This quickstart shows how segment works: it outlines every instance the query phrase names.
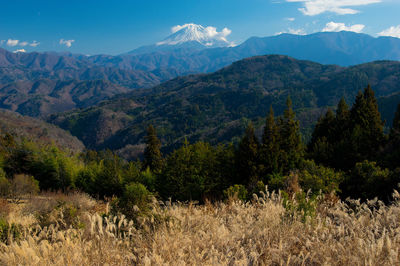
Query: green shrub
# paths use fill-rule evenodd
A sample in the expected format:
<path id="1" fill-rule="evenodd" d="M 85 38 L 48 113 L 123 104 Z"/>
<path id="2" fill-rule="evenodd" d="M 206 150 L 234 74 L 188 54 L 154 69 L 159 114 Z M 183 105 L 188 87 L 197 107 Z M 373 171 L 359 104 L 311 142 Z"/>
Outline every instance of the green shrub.
<path id="1" fill-rule="evenodd" d="M 112 204 L 112 213 L 116 214 L 120 212 L 125 215 L 129 219 L 134 220 L 136 217 L 149 214 L 151 209 L 152 197 L 152 193 L 149 192 L 143 184 L 137 183 L 131 183 L 126 185 L 125 189 L 122 195 L 118 200 L 118 201 Z"/>
<path id="2" fill-rule="evenodd" d="M 21 237 L 22 233 L 22 227 L 21 225 L 13 224 L 15 223 L 9 224 L 5 219 L 1 218 L 0 219 L 0 242 L 6 243 L 10 241 L 11 239 L 14 240 L 15 240 Z"/>
<path id="3" fill-rule="evenodd" d="M 339 184 L 344 180 L 343 174 L 339 172 L 335 172 L 333 169 L 318 165 L 313 161 L 305 161 L 303 164 L 303 169 L 299 173 L 299 183 L 302 189 L 305 191 L 311 190 L 312 194 L 317 194 L 321 191 L 326 194 L 333 192 L 339 192 Z"/>
<path id="4" fill-rule="evenodd" d="M 317 209 L 318 203 L 318 197 L 315 195 L 311 195 L 311 196 L 303 191 L 299 191 L 291 196 L 286 192 L 282 190 L 281 194 L 283 198 L 283 205 L 286 211 L 284 216 L 287 218 L 292 219 L 296 217 L 300 217 L 303 222 L 307 220 L 307 218 L 311 218 L 315 217 Z"/>
<path id="5" fill-rule="evenodd" d="M 276 173 L 268 175 L 267 179 L 268 181 L 268 189 L 271 191 L 276 191 L 285 189 L 285 180 L 286 180 L 285 176 L 282 175 L 278 173 Z"/>
<path id="6" fill-rule="evenodd" d="M 0 196 L 6 198 L 9 196 L 10 192 L 10 187 L 11 185 L 8 179 L 4 176 L 0 176 Z"/>
<path id="7" fill-rule="evenodd" d="M 232 186 L 231 186 L 227 189 L 223 191 L 225 198 L 230 199 L 238 199 L 243 201 L 247 200 L 248 191 L 247 190 L 244 185 L 240 185 L 236 184 Z"/>
<path id="8" fill-rule="evenodd" d="M 369 199 L 374 199 L 372 198 L 377 197 L 383 200 L 389 200 L 390 196 L 395 188 L 392 183 L 390 171 L 387 169 L 383 169 L 376 164 L 376 162 L 373 162 L 365 160 L 365 161 L 357 163 L 348 176 L 343 185 L 343 191 L 344 196 L 349 196 L 353 198 L 360 198 L 364 200 Z"/>

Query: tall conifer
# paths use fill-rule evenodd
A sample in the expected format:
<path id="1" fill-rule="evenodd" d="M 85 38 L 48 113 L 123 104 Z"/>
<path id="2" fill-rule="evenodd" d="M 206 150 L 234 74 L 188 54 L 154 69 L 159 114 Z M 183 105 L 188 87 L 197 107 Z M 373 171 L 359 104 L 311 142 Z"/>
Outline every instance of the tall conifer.
<path id="1" fill-rule="evenodd" d="M 400 103 L 397 107 L 397 108 L 389 136 L 389 140 L 381 156 L 385 158 L 384 159 L 385 166 L 390 167 L 388 168 L 394 169 L 400 167 Z"/>
<path id="2" fill-rule="evenodd" d="M 281 158 L 281 164 L 283 167 L 285 172 L 295 169 L 299 167 L 304 156 L 304 147 L 302 142 L 300 133 L 299 122 L 295 118 L 295 114 L 292 108 L 292 102 L 289 96 L 286 103 L 288 108 L 284 112 L 284 116 L 280 120 L 280 125 L 281 151 L 282 149 Z"/>
<path id="3" fill-rule="evenodd" d="M 350 121 L 352 130 L 351 135 L 351 141 L 352 147 L 355 152 L 354 157 L 359 161 L 366 159 L 373 160 L 377 152 L 383 143 L 384 137 L 383 128 L 383 124 L 378 108 L 378 104 L 373 91 L 369 85 L 365 88 L 364 93 L 359 92 L 356 98 L 356 100 L 350 112 Z"/>
<path id="4" fill-rule="evenodd" d="M 157 136 L 155 128 L 151 125 L 147 128 L 147 136 L 145 137 L 146 147 L 144 153 L 144 158 L 143 167 L 145 170 L 148 166 L 152 172 L 157 172 L 161 171 L 163 164 L 163 158 L 160 150 L 161 146 L 161 143 Z"/>
<path id="5" fill-rule="evenodd" d="M 390 139 L 397 138 L 399 138 L 400 136 L 400 104 L 398 104 L 397 108 L 393 121 L 392 127 L 390 133 Z"/>
<path id="6" fill-rule="evenodd" d="M 259 143 L 255 135 L 254 128 L 251 122 L 247 127 L 245 134 L 239 144 L 236 161 L 238 178 L 238 183 L 244 184 L 251 190 L 254 188 L 258 180 L 258 157 Z"/>
<path id="7" fill-rule="evenodd" d="M 262 137 L 262 141 L 260 149 L 260 163 L 261 173 L 264 178 L 268 174 L 280 172 L 281 170 L 279 166 L 280 148 L 279 129 L 276 123 L 272 106 L 270 106 L 270 110 L 268 115 L 266 119 L 266 123 Z"/>

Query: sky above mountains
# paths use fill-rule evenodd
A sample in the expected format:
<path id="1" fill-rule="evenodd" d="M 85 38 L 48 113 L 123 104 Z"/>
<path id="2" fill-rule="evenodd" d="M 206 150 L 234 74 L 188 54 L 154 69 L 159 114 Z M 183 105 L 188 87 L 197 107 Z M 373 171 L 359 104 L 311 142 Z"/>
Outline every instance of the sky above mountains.
<path id="1" fill-rule="evenodd" d="M 91 55 L 96 54 L 117 54 L 127 52 L 140 46 L 158 43 L 188 24 L 193 23 L 204 26 L 211 35 L 226 39 L 231 44 L 238 44 L 253 36 L 269 36 L 281 33 L 306 34 L 322 31 L 338 31 L 345 30 L 365 33 L 374 36 L 391 36 L 400 38 L 400 21 L 398 17 L 400 6 L 400 0 L 228 0 L 146 0 L 84 0 L 57 1 L 51 0 L 5 0 L 0 11 L 0 47 L 13 51 L 27 52 L 36 51 L 64 51 Z"/>

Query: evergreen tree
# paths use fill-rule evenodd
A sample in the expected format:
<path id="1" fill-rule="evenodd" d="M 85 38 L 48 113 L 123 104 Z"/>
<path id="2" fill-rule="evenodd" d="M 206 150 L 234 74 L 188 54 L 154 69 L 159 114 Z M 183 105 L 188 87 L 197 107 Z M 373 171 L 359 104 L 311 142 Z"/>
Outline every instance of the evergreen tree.
<path id="1" fill-rule="evenodd" d="M 328 110 L 325 115 L 326 116 L 321 116 L 316 125 L 312 134 L 312 137 L 309 146 L 312 148 L 316 142 L 320 139 L 324 138 L 328 141 L 331 141 L 334 136 L 334 132 L 333 131 L 335 127 L 335 116 L 332 110 L 328 108 Z"/>
<path id="2" fill-rule="evenodd" d="M 321 116 L 316 125 L 312 134 L 311 140 L 308 146 L 308 150 L 311 156 L 317 163 L 321 163 L 325 165 L 329 165 L 329 164 L 332 159 L 332 155 L 333 139 L 335 138 L 335 134 L 334 130 L 335 126 L 335 116 L 332 110 L 328 109 L 327 113 L 323 116 Z"/>
<path id="3" fill-rule="evenodd" d="M 284 112 L 284 116 L 280 120 L 280 125 L 281 151 L 281 165 L 285 173 L 299 167 L 304 157 L 304 147 L 302 142 L 300 133 L 299 122 L 295 118 L 295 114 L 292 108 L 292 102 L 289 96 L 287 99 L 287 108 Z"/>
<path id="4" fill-rule="evenodd" d="M 351 136 L 350 134 L 351 145 L 354 152 L 352 157 L 355 159 L 354 163 L 364 160 L 374 160 L 377 152 L 383 144 L 384 138 L 383 127 L 384 123 L 382 122 L 380 113 L 379 113 L 377 101 L 374 95 L 374 93 L 369 85 L 365 88 L 364 93 L 359 92 L 357 96 L 354 104 L 350 112 L 350 116 Z"/>
<path id="5" fill-rule="evenodd" d="M 239 144 L 239 147 L 237 152 L 236 161 L 238 180 L 237 178 L 238 183 L 246 185 L 251 191 L 255 187 L 258 180 L 258 157 L 259 143 L 255 135 L 253 124 L 249 123 L 244 136 Z"/>
<path id="6" fill-rule="evenodd" d="M 400 136 L 400 104 L 398 104 L 396 112 L 394 118 L 392 126 L 390 133 L 390 139 L 399 138 Z"/>
<path id="7" fill-rule="evenodd" d="M 348 121 L 349 115 L 349 107 L 346 102 L 344 98 L 345 97 L 342 97 L 339 102 L 337 107 L 336 114 L 336 120 L 341 122 L 345 122 Z"/>
<path id="8" fill-rule="evenodd" d="M 384 165 L 392 169 L 399 168 L 400 166 L 400 103 L 397 108 L 389 136 L 389 140 L 386 146 L 381 155 L 384 159 L 383 160 Z"/>
<path id="9" fill-rule="evenodd" d="M 266 119 L 266 123 L 262 137 L 262 141 L 259 154 L 260 158 L 260 169 L 262 177 L 269 175 L 267 174 L 282 172 L 279 165 L 280 149 L 279 128 L 275 120 L 274 116 L 274 112 L 272 106 L 270 106 L 270 110 L 268 115 Z"/>
<path id="10" fill-rule="evenodd" d="M 163 164 L 163 159 L 162 154 L 160 150 L 161 146 L 161 143 L 157 136 L 155 128 L 151 125 L 147 128 L 147 136 L 145 137 L 146 147 L 144 153 L 144 157 L 143 168 L 145 169 L 149 167 L 151 171 L 156 172 L 160 172 L 162 168 Z"/>
<path id="11" fill-rule="evenodd" d="M 349 142 L 350 128 L 351 128 L 350 119 L 350 112 L 349 107 L 346 102 L 344 98 L 342 97 L 338 104 L 336 112 L 334 127 L 332 131 L 332 135 L 330 139 L 331 149 L 329 152 L 330 156 L 329 163 L 325 164 L 336 169 L 351 169 L 354 165 L 352 157 L 352 146 Z"/>

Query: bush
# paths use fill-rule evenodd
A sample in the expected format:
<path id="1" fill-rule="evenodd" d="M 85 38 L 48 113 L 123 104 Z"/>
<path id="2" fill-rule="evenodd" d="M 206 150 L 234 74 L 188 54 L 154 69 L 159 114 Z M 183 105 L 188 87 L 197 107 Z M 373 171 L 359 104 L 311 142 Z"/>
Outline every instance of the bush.
<path id="1" fill-rule="evenodd" d="M 290 196 L 287 192 L 282 192 L 283 201 L 283 205 L 286 211 L 285 214 L 286 217 L 291 219 L 300 216 L 304 223 L 308 217 L 311 218 L 315 217 L 317 209 L 318 203 L 318 197 L 315 195 L 310 195 L 301 190 Z"/>
<path id="2" fill-rule="evenodd" d="M 37 220 L 38 224 L 42 227 L 51 225 L 52 224 L 58 224 L 62 228 L 67 228 L 71 227 L 78 228 L 83 227 L 82 220 L 87 218 L 82 215 L 88 211 L 93 211 L 95 206 L 95 201 L 86 194 L 74 192 L 69 194 L 55 193 L 50 193 L 42 194 L 41 197 L 30 201 L 24 208 L 24 213 L 29 214 L 33 214 Z"/>
<path id="3" fill-rule="evenodd" d="M 335 172 L 333 169 L 325 167 L 318 165 L 316 165 L 314 161 L 305 161 L 303 166 L 303 170 L 299 171 L 299 183 L 303 190 L 306 191 L 311 190 L 313 194 L 318 194 L 320 190 L 323 194 L 328 194 L 332 192 L 339 192 L 339 186 L 341 182 L 342 182 L 344 178 L 342 173 Z"/>
<path id="4" fill-rule="evenodd" d="M 9 196 L 10 191 L 10 187 L 11 185 L 8 179 L 4 176 L 0 176 L 0 196 L 6 198 Z"/>
<path id="5" fill-rule="evenodd" d="M 285 187 L 285 176 L 282 175 L 278 173 L 276 173 L 268 175 L 267 179 L 268 181 L 268 188 L 270 191 L 274 191 L 283 190 Z"/>
<path id="6" fill-rule="evenodd" d="M 227 189 L 223 191 L 225 198 L 230 199 L 236 200 L 238 199 L 243 201 L 247 200 L 248 191 L 247 190 L 244 185 L 240 185 L 236 184 L 233 186 L 231 186 Z"/>
<path id="7" fill-rule="evenodd" d="M 125 215 L 129 219 L 134 220 L 136 217 L 149 214 L 152 201 L 152 194 L 147 190 L 145 186 L 139 183 L 131 183 L 126 186 L 121 198 L 119 198 L 117 202 L 113 204 L 112 211 L 115 215 L 119 212 Z"/>
<path id="8" fill-rule="evenodd" d="M 138 178 L 138 182 L 142 184 L 151 191 L 154 192 L 156 189 L 156 175 L 150 171 L 150 168 L 146 168 L 146 170 L 142 171 L 139 176 Z"/>
<path id="9" fill-rule="evenodd" d="M 9 195 L 14 202 L 17 203 L 25 196 L 30 196 L 36 194 L 39 190 L 39 184 L 37 180 L 36 180 L 31 176 L 21 174 L 19 175 L 15 175 L 13 179 L 11 180 L 9 188 Z"/>
<path id="10" fill-rule="evenodd" d="M 362 200 L 371 199 L 377 197 L 383 200 L 389 200 L 391 194 L 395 188 L 392 183 L 390 171 L 387 169 L 383 169 L 376 164 L 377 163 L 366 160 L 365 161 L 357 163 L 343 184 L 343 188 L 342 188 L 344 196 L 349 196 L 353 198 L 361 198 Z"/>
<path id="11" fill-rule="evenodd" d="M 22 234 L 22 226 L 15 224 L 14 223 L 10 224 L 4 219 L 0 217 L 0 242 L 6 243 L 12 240 L 18 239 Z"/>

